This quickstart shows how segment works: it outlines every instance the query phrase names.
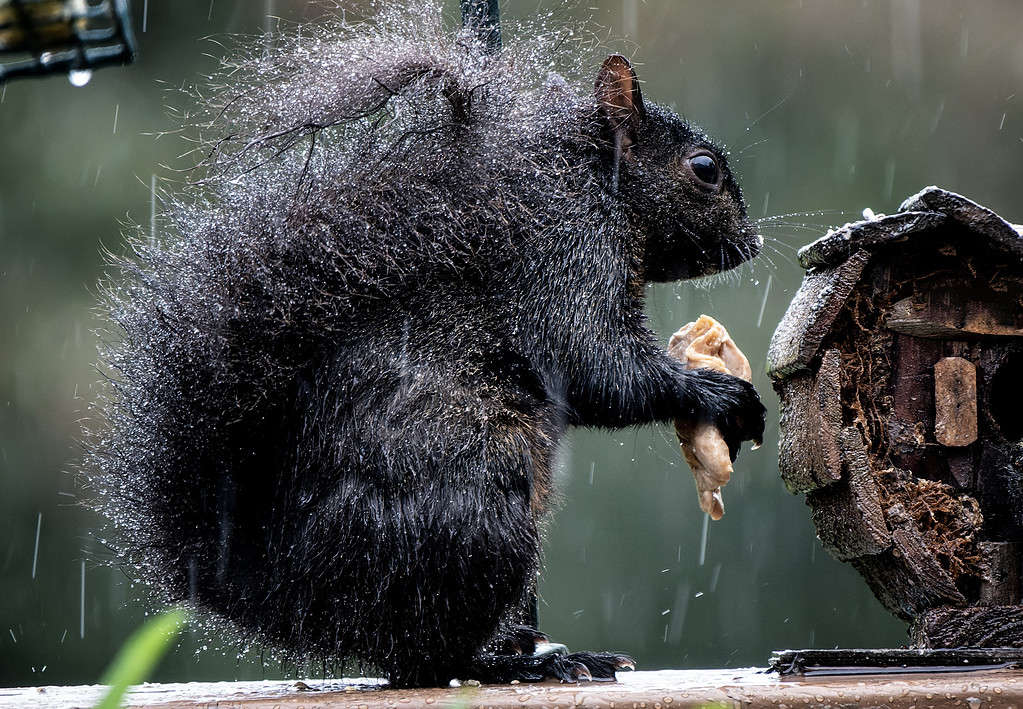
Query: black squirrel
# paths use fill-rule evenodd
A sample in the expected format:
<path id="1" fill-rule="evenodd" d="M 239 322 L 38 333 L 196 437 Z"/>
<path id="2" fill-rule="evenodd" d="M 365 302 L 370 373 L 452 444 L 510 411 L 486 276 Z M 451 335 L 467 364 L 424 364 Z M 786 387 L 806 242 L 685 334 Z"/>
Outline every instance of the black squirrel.
<path id="1" fill-rule="evenodd" d="M 634 70 L 620 54 L 604 60 L 588 90 L 579 88 L 585 57 L 569 57 L 558 33 L 534 27 L 493 55 L 471 33 L 447 30 L 440 10 L 418 7 L 416 17 L 386 6 L 372 24 L 305 27 L 224 68 L 223 83 L 202 100 L 210 120 L 198 120 L 206 173 L 166 201 L 164 238 L 135 237 L 103 289 L 111 327 L 100 350 L 110 383 L 87 439 L 86 477 L 95 506 L 112 520 L 115 558 L 170 601 L 182 601 L 231 622 L 243 635 L 292 656 L 356 662 L 383 672 L 394 686 L 445 684 L 454 677 L 485 680 L 610 678 L 632 660 L 617 653 L 531 654 L 539 633 L 518 624 L 539 567 L 541 519 L 550 506 L 552 459 L 567 426 L 620 427 L 683 419 L 710 420 L 722 431 L 734 458 L 742 441 L 762 438 L 765 411 L 751 385 L 732 376 L 683 368 L 644 326 L 644 284 L 702 276 L 729 269 L 755 256 L 761 245 L 724 154 L 704 133 L 665 108 L 644 102 Z"/>

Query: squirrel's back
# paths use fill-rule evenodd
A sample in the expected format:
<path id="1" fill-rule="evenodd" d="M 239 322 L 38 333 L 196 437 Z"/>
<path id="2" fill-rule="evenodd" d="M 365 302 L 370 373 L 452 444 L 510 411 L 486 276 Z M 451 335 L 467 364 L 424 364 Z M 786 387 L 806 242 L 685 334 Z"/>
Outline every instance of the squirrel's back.
<path id="1" fill-rule="evenodd" d="M 173 601 L 186 601 L 230 620 L 246 635 L 299 656 L 362 660 L 383 670 L 394 684 L 445 683 L 456 674 L 495 679 L 609 677 L 629 659 L 611 652 L 535 659 L 505 631 L 534 582 L 540 553 L 538 523 L 550 495 L 550 469 L 558 440 L 568 425 L 620 427 L 681 418 L 714 422 L 732 449 L 763 432 L 763 408 L 749 383 L 712 372 L 691 371 L 667 356 L 643 321 L 644 284 L 700 276 L 734 267 L 755 255 L 760 245 L 724 153 L 710 138 L 667 109 L 644 103 L 636 75 L 626 57 L 610 55 L 585 85 L 579 78 L 598 65 L 563 33 L 527 27 L 493 56 L 472 33 L 445 30 L 439 5 L 413 12 L 386 7 L 373 24 L 309 27 L 261 45 L 252 58 L 226 67 L 196 121 L 204 175 L 168 199 L 164 235 L 151 243 L 137 235 L 105 294 L 113 329 L 100 352 L 111 379 L 102 419 L 92 432 L 86 469 L 96 505 L 117 527 L 112 546 L 133 573 Z"/>
<path id="2" fill-rule="evenodd" d="M 481 319 L 496 298 L 494 267 L 549 230 L 542 214 L 565 197 L 580 170 L 578 156 L 559 153 L 577 127 L 582 92 L 551 71 L 567 74 L 585 61 L 554 49 L 560 38 L 541 31 L 491 57 L 467 35 L 445 29 L 439 6 L 411 15 L 392 8 L 367 25 L 325 24 L 282 39 L 223 71 L 223 82 L 200 107 L 198 138 L 206 157 L 202 177 L 166 199 L 159 239 L 132 236 L 128 256 L 110 259 L 115 272 L 104 292 L 112 327 L 100 351 L 111 382 L 88 440 L 87 480 L 96 506 L 114 523 L 110 544 L 121 563 L 171 601 L 189 601 L 228 617 L 246 634 L 301 654 L 355 656 L 377 663 L 402 630 L 358 625 L 338 629 L 338 617 L 358 612 L 386 616 L 388 590 L 400 579 L 449 598 L 473 596 L 470 588 L 434 588 L 417 574 L 416 556 L 434 553 L 424 540 L 370 531 L 366 525 L 389 524 L 388 506 L 422 463 L 478 449 L 488 458 L 544 455 L 552 434 L 541 425 L 542 386 L 523 364 L 493 355 L 505 345 Z M 419 490 L 415 515 L 465 517 L 460 525 L 479 524 L 483 514 L 500 515 L 500 486 L 521 486 L 526 497 L 536 494 L 531 480 L 491 480 L 492 472 L 466 469 L 473 485 L 494 487 L 493 498 L 467 500 L 463 514 L 450 508 L 444 475 Z M 532 571 L 536 533 L 531 519 L 508 519 L 522 539 L 496 539 L 466 553 L 508 555 L 509 593 L 518 595 Z M 472 380 L 472 370 L 499 372 L 491 391 Z M 424 421 L 413 437 L 399 424 L 417 416 Z M 395 541 L 372 556 L 365 547 L 381 538 Z M 504 548 L 509 544 L 530 548 L 519 562 Z M 575 194 L 579 215 L 592 208 L 586 194 Z M 492 449 L 494 441 L 526 442 L 525 448 Z M 450 418 L 459 409 L 475 422 Z"/>

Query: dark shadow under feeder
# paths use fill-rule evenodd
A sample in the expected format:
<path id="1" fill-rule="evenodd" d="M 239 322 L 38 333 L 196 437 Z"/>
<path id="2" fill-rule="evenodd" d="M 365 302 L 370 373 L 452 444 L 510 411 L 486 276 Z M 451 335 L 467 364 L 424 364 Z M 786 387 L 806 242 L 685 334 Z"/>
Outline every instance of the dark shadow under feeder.
<path id="1" fill-rule="evenodd" d="M 833 556 L 854 565 L 886 608 L 911 624 L 911 643 L 919 648 L 1023 647 L 1020 571 L 1023 558 L 1023 268 L 1023 240 L 1019 229 L 969 199 L 931 187 L 903 203 L 899 213 L 850 224 L 800 250 L 806 277 L 772 339 L 767 366 L 781 399 L 780 470 L 790 492 L 805 493 L 820 540 Z"/>

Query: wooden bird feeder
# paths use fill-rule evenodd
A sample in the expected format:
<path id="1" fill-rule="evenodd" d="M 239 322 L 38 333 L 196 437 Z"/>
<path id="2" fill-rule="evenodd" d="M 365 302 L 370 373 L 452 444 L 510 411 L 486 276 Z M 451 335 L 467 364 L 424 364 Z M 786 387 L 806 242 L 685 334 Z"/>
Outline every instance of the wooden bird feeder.
<path id="1" fill-rule="evenodd" d="M 772 338 L 767 366 L 781 400 L 780 472 L 789 491 L 805 494 L 820 540 L 833 556 L 856 567 L 885 608 L 911 624 L 911 639 L 918 648 L 1023 647 L 1023 605 L 1020 576 L 1023 553 L 1023 230 L 962 196 L 932 186 L 903 202 L 898 213 L 849 224 L 803 248 L 798 255 L 806 277 Z"/>

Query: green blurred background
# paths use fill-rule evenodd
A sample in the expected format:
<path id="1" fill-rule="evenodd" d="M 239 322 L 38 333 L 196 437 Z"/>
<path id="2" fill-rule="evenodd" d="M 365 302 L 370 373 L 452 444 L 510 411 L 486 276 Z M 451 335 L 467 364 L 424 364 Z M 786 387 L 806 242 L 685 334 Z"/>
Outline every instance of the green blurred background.
<path id="1" fill-rule="evenodd" d="M 559 475 L 565 503 L 549 527 L 541 606 L 542 628 L 572 648 L 618 649 L 635 654 L 641 668 L 763 665 L 773 648 L 896 645 L 905 642 L 905 627 L 882 609 L 853 570 L 831 559 L 818 545 L 803 501 L 786 493 L 778 477 L 776 400 L 763 372 L 768 338 L 800 281 L 793 248 L 871 208 L 891 212 L 904 197 L 931 183 L 961 191 L 1015 221 L 1023 221 L 1019 198 L 1023 171 L 1023 3 L 944 0 L 814 0 L 761 3 L 715 0 L 598 0 L 558 9 L 559 21 L 573 24 L 591 18 L 610 47 L 635 56 L 647 99 L 670 104 L 729 145 L 754 217 L 797 213 L 770 223 L 766 254 L 738 277 L 712 288 L 685 285 L 656 287 L 648 301 L 652 323 L 663 337 L 704 311 L 723 321 L 754 364 L 755 381 L 771 411 L 763 450 L 743 453 L 725 496 L 727 516 L 705 529 L 692 481 L 668 429 L 626 430 L 613 435 L 576 431 L 567 442 Z M 19 81 L 0 89 L 0 495 L 0 685 L 92 683 L 147 609 L 144 591 L 89 557 L 100 549 L 89 533 L 97 520 L 76 505 L 72 470 L 77 454 L 75 439 L 94 381 L 94 285 L 101 271 L 101 245 L 118 251 L 122 221 L 149 222 L 151 176 L 185 150 L 178 139 L 153 135 L 176 125 L 166 112 L 167 92 L 211 70 L 220 48 L 204 36 L 260 32 L 273 23 L 268 14 L 294 20 L 319 16 L 323 7 L 293 0 L 137 0 L 133 8 L 141 53 L 135 66 L 100 70 L 85 88 L 73 88 L 65 77 Z M 226 650 L 200 652 L 204 639 L 188 633 L 155 679 L 176 681 L 280 676 L 280 667 Z M 506 17 L 530 15 L 545 3 L 505 0 Z"/>

